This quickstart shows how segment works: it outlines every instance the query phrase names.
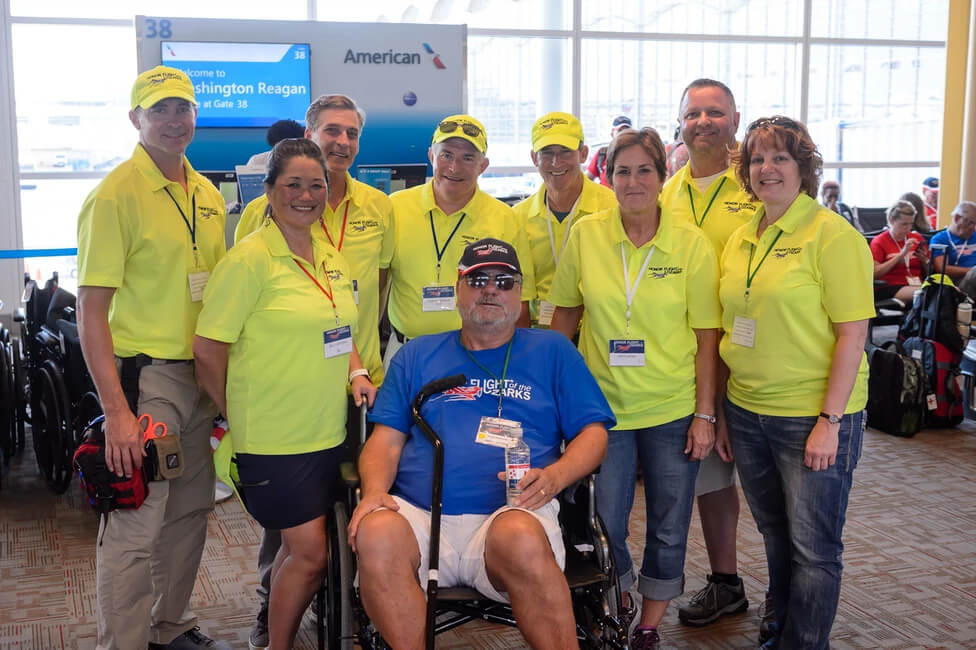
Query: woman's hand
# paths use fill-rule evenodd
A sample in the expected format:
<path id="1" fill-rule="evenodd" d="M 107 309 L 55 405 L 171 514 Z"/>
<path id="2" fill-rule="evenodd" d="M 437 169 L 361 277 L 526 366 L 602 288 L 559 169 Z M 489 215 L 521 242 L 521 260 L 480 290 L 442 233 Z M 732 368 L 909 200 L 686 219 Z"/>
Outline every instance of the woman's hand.
<path id="1" fill-rule="evenodd" d="M 804 455 L 804 464 L 813 471 L 825 470 L 835 464 L 838 442 L 839 424 L 831 424 L 826 418 L 818 417 L 816 423 L 807 439 Z"/>
<path id="2" fill-rule="evenodd" d="M 688 430 L 686 447 L 683 452 L 689 455 L 689 461 L 703 460 L 710 453 L 715 441 L 715 434 L 714 425 L 710 422 L 700 418 L 694 417 Z"/>
<path id="3" fill-rule="evenodd" d="M 366 376 L 357 376 L 352 380 L 351 387 L 351 393 L 357 407 L 361 406 L 365 399 L 368 407 L 372 407 L 378 390 Z"/>

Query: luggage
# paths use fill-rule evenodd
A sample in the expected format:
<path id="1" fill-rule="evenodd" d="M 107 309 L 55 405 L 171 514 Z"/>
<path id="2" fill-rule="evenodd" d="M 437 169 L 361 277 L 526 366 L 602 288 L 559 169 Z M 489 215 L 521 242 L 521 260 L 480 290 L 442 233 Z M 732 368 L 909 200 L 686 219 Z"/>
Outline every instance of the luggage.
<path id="1" fill-rule="evenodd" d="M 967 338 L 962 335 L 957 327 L 957 310 L 960 304 L 970 300 L 952 282 L 948 277 L 940 274 L 934 274 L 929 276 L 920 289 L 920 293 L 905 319 L 899 330 L 899 339 L 904 342 L 908 338 L 917 337 L 937 342 L 946 347 L 955 354 L 961 355 L 967 344 Z"/>
<path id="2" fill-rule="evenodd" d="M 926 412 L 926 381 L 923 367 L 920 362 L 904 354 L 898 343 L 892 341 L 881 347 L 870 346 L 868 353 L 869 367 L 869 393 L 867 405 L 867 425 L 895 436 L 911 437 L 921 429 Z"/>
<path id="3" fill-rule="evenodd" d="M 903 342 L 904 347 L 910 357 L 921 363 L 926 380 L 927 389 L 924 425 L 931 427 L 953 427 L 962 422 L 964 415 L 961 369 L 962 353 L 953 351 L 939 342 L 912 336 Z"/>

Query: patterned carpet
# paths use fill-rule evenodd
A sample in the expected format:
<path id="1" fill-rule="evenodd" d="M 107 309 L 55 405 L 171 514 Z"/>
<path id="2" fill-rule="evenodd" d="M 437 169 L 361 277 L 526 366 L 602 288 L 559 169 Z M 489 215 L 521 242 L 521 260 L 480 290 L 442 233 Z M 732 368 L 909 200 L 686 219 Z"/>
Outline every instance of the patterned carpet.
<path id="1" fill-rule="evenodd" d="M 899 439 L 869 430 L 848 513 L 843 591 L 832 638 L 833 648 L 948 649 L 976 648 L 976 423 L 966 421 L 958 430 L 926 431 L 911 439 Z M 0 500 L 0 650 L 87 650 L 94 647 L 94 540 L 97 523 L 76 485 L 65 495 L 57 498 L 44 487 L 29 453 L 5 467 Z M 209 523 L 209 536 L 192 603 L 206 632 L 244 650 L 256 608 L 254 591 L 258 528 L 234 500 L 219 504 Z M 754 648 L 758 625 L 756 612 L 763 596 L 766 569 L 761 542 L 744 502 L 738 537 L 740 571 L 751 603 L 748 611 L 699 630 L 678 625 L 674 603 L 667 613 L 661 630 L 670 648 Z M 519 632 L 475 622 L 438 639 L 438 648 L 496 649 L 525 647 Z M 689 594 L 701 587 L 709 567 L 697 519 L 691 530 L 686 571 Z M 632 549 L 636 555 L 643 541 L 643 502 L 634 507 Z M 315 648 L 311 619 L 305 620 L 297 648 Z"/>

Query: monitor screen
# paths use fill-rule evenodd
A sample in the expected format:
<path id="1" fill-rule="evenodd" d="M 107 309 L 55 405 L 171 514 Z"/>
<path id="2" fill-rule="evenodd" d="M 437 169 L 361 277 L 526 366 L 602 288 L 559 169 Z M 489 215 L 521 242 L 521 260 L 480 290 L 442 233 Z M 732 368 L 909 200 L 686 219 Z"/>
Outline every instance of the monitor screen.
<path id="1" fill-rule="evenodd" d="M 293 44 L 162 41 L 161 46 L 161 64 L 184 70 L 193 83 L 198 106 L 197 127 L 266 127 L 281 119 L 293 119 L 303 124 L 305 112 L 311 100 L 309 44 Z"/>
<path id="2" fill-rule="evenodd" d="M 420 163 L 408 163 L 406 164 L 371 165 L 359 165 L 357 172 L 357 179 L 388 194 L 396 191 L 423 184 L 426 180 L 427 165 Z"/>

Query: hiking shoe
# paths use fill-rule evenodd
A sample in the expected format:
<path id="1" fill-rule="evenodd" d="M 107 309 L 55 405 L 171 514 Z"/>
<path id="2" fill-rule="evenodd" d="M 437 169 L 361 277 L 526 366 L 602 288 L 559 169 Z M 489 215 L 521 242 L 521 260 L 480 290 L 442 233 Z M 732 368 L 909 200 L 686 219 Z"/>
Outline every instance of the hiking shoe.
<path id="1" fill-rule="evenodd" d="M 733 586 L 713 581 L 712 575 L 707 575 L 708 582 L 705 587 L 692 596 L 687 604 L 680 607 L 678 613 L 680 622 L 687 625 L 696 626 L 704 626 L 713 622 L 723 615 L 738 613 L 744 611 L 748 608 L 748 601 L 745 596 L 743 583 L 740 577 L 737 585 Z"/>
<path id="2" fill-rule="evenodd" d="M 249 636 L 249 650 L 265 650 L 269 645 L 268 620 L 268 605 L 265 601 L 261 607 Z"/>
<path id="3" fill-rule="evenodd" d="M 759 644 L 761 647 L 776 636 L 778 631 L 777 627 L 775 611 L 774 611 L 770 594 L 767 592 L 763 603 L 759 609 L 760 622 L 759 633 Z"/>
<path id="4" fill-rule="evenodd" d="M 661 642 L 659 634 L 656 628 L 639 627 L 632 633 L 630 646 L 631 650 L 658 650 L 661 646 Z"/>
<path id="5" fill-rule="evenodd" d="M 198 650 L 204 648 L 208 648 L 214 650 L 233 650 L 231 645 L 222 641 L 216 641 L 201 633 L 199 627 L 195 627 L 172 640 L 169 644 L 161 644 L 149 643 L 149 650 Z"/>

